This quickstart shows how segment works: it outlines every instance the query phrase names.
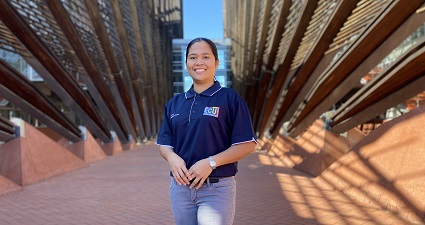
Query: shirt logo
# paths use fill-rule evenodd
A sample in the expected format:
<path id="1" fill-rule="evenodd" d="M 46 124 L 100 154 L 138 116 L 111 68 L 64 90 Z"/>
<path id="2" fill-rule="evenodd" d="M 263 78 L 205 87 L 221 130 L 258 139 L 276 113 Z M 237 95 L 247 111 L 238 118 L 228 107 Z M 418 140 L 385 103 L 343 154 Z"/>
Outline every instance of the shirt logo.
<path id="1" fill-rule="evenodd" d="M 205 107 L 203 115 L 211 116 L 216 117 L 220 116 L 219 115 L 219 107 Z"/>
<path id="2" fill-rule="evenodd" d="M 173 117 L 180 115 L 176 113 L 177 114 L 172 113 L 174 114 L 171 114 L 170 119 L 175 118 Z"/>

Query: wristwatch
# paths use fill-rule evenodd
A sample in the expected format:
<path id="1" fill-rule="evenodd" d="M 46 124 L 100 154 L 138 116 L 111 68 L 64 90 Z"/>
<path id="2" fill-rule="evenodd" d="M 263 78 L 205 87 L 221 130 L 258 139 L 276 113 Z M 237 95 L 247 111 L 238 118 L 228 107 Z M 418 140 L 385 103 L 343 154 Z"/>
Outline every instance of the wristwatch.
<path id="1" fill-rule="evenodd" d="M 214 170 L 216 167 L 216 163 L 211 155 L 209 158 L 209 163 L 210 167 Z"/>

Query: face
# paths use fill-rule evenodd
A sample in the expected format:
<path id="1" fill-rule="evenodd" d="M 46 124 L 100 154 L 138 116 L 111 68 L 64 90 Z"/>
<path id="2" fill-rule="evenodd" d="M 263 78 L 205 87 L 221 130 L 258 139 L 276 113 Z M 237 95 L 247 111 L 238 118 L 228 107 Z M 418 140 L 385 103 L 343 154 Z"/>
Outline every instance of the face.
<path id="1" fill-rule="evenodd" d="M 189 49 L 186 63 L 186 67 L 188 71 L 194 82 L 198 84 L 213 83 L 216 70 L 218 66 L 219 61 L 214 56 L 210 46 L 204 40 L 199 42 L 195 42 Z"/>

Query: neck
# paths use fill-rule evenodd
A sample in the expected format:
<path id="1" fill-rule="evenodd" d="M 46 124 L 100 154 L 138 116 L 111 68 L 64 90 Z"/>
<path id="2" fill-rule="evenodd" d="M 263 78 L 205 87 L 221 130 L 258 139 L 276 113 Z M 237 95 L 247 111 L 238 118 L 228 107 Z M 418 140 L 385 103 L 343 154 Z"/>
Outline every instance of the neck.
<path id="1" fill-rule="evenodd" d="M 214 79 L 212 82 L 200 83 L 198 83 L 194 82 L 194 88 L 195 92 L 200 93 L 201 93 L 206 90 L 214 84 Z"/>

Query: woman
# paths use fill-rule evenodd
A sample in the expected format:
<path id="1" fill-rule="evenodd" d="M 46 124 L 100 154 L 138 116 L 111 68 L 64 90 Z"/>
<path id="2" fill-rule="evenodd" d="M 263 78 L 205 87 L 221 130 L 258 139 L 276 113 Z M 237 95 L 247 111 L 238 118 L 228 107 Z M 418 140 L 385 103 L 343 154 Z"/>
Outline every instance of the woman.
<path id="1" fill-rule="evenodd" d="M 163 122 L 158 135 L 157 143 L 160 147 L 160 154 L 169 163 L 171 172 L 170 199 L 175 220 L 177 225 L 184 224 L 232 224 L 235 212 L 236 182 L 234 177 L 237 171 L 237 161 L 252 152 L 257 144 L 252 127 L 248 109 L 244 100 L 233 89 L 221 87 L 220 83 L 214 79 L 216 70 L 219 64 L 217 49 L 215 45 L 211 40 L 204 38 L 196 38 L 188 44 L 186 52 L 186 67 L 193 81 L 193 85 L 187 92 L 173 97 L 165 105 Z"/>

